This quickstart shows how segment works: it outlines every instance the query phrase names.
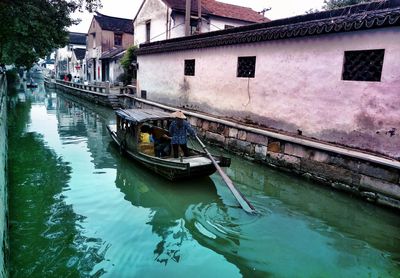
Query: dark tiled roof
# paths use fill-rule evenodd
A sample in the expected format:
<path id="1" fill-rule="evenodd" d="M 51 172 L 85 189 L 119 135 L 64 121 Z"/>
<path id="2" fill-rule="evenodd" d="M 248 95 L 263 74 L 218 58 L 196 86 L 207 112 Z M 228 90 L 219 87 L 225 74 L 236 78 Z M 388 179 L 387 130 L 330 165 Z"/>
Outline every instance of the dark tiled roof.
<path id="1" fill-rule="evenodd" d="M 213 0 L 202 0 L 202 15 L 212 15 L 226 18 L 235 19 L 241 20 L 254 23 L 264 22 L 270 20 L 250 8 L 234 5 L 224 3 Z M 175 11 L 185 12 L 185 0 L 162 0 Z M 198 5 L 197 0 L 191 0 L 191 14 L 197 14 Z"/>
<path id="2" fill-rule="evenodd" d="M 76 49 L 73 49 L 74 52 L 77 60 L 83 60 L 85 57 L 86 49 L 74 48 Z"/>
<path id="3" fill-rule="evenodd" d="M 352 31 L 395 26 L 400 26 L 400 0 L 388 0 L 364 4 L 356 5 L 336 10 L 321 12 L 256 24 L 218 31 L 206 33 L 194 36 L 177 38 L 145 44 L 141 44 L 139 49 L 136 53 L 139 55 L 161 52 L 192 49 L 228 45 L 248 43 L 290 38 Z"/>
<path id="4" fill-rule="evenodd" d="M 224 3 L 212 0 L 202 0 L 202 6 L 205 6 L 207 10 L 209 10 L 210 14 L 217 16 L 234 19 L 237 19 L 250 22 L 258 23 L 270 21 L 270 20 L 259 13 L 255 11 L 250 8 L 229 4 Z"/>
<path id="5" fill-rule="evenodd" d="M 98 13 L 94 17 L 99 24 L 102 29 L 105 30 L 116 32 L 126 33 L 133 34 L 133 20 L 108 16 L 102 14 L 97 12 Z"/>
<path id="6" fill-rule="evenodd" d="M 111 59 L 117 57 L 115 56 L 119 56 L 118 54 L 122 53 L 125 50 L 121 47 L 115 47 L 107 51 L 103 52 L 100 58 L 101 59 Z"/>
<path id="7" fill-rule="evenodd" d="M 69 44 L 84 45 L 86 45 L 86 34 L 84 33 L 69 32 Z"/>

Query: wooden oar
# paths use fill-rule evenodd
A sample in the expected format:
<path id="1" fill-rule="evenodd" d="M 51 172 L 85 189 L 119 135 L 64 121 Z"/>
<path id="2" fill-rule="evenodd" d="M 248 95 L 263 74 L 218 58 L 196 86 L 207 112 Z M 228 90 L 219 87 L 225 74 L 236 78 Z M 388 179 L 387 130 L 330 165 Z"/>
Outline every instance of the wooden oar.
<path id="1" fill-rule="evenodd" d="M 246 199 L 240 191 L 236 189 L 233 183 L 229 177 L 227 175 L 221 168 L 207 149 L 206 147 L 200 139 L 196 136 L 197 141 L 198 141 L 203 149 L 214 165 L 224 181 L 232 193 L 239 203 L 240 205 L 246 212 L 251 213 L 255 213 L 256 211 L 252 204 Z"/>

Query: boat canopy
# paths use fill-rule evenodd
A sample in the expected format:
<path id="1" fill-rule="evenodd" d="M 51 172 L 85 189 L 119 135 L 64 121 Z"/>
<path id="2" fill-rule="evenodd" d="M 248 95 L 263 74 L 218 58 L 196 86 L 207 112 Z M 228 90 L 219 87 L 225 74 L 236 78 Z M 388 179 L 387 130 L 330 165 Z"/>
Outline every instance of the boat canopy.
<path id="1" fill-rule="evenodd" d="M 158 110 L 148 109 L 121 109 L 116 111 L 117 115 L 125 120 L 136 123 L 141 123 L 153 120 L 159 120 L 172 119 L 175 117 L 170 113 Z"/>

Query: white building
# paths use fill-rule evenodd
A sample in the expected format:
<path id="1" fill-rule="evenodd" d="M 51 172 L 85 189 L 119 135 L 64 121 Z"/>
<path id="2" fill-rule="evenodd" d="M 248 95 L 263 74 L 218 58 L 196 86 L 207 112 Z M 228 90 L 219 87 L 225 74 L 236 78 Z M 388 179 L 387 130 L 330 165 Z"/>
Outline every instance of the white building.
<path id="1" fill-rule="evenodd" d="M 134 26 L 135 44 L 139 44 L 180 37 L 185 36 L 185 0 L 144 0 L 137 13 L 134 19 Z M 201 28 L 200 33 L 197 29 L 198 21 L 198 0 L 192 0 L 191 5 L 191 18 L 190 23 L 191 35 L 230 28 L 245 25 L 256 23 L 270 21 L 259 13 L 249 8 L 223 3 L 213 0 L 201 0 Z"/>
<path id="2" fill-rule="evenodd" d="M 69 74 L 73 75 L 79 74 L 76 67 L 73 65 L 72 60 L 73 53 L 75 49 L 86 49 L 86 34 L 82 33 L 70 32 L 69 34 L 68 43 L 65 47 L 56 50 L 55 61 L 56 78 L 63 79 L 65 75 Z"/>
<path id="3" fill-rule="evenodd" d="M 221 117 L 233 119 L 290 134 L 303 136 L 386 155 L 396 159 L 400 159 L 400 74 L 400 1 L 388 0 L 331 11 L 317 13 L 188 37 L 184 37 L 141 45 L 138 51 L 138 90 L 145 90 L 148 99 L 166 104 L 209 113 Z M 162 1 L 147 1 L 153 3 Z"/>

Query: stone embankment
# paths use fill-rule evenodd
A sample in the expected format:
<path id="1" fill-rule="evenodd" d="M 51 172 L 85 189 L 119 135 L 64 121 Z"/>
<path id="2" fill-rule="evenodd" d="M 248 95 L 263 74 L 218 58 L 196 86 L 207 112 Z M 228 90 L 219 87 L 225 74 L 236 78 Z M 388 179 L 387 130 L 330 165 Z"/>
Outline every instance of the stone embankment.
<path id="1" fill-rule="evenodd" d="M 302 136 L 294 136 L 264 129 L 254 126 L 246 125 L 228 120 L 224 120 L 200 113 L 182 110 L 188 117 L 189 122 L 196 127 L 200 135 L 209 142 L 220 146 L 243 157 L 309 178 L 337 189 L 345 191 L 374 203 L 393 208 L 400 209 L 400 161 L 378 155 L 310 139 Z M 179 109 L 144 99 L 147 95 L 142 93 L 140 98 L 136 94 L 114 94 L 119 100 L 119 106 L 127 108 L 154 108 L 169 111 L 175 111 Z M 92 94 L 81 90 L 79 93 L 72 91 L 74 95 L 93 100 Z"/>
<path id="2" fill-rule="evenodd" d="M 246 158 L 306 177 L 332 187 L 381 205 L 393 208 L 400 209 L 400 161 L 356 150 L 314 140 L 299 136 L 293 136 L 216 118 L 206 115 L 182 110 L 188 118 L 191 125 L 197 127 L 199 134 L 209 142 L 220 146 Z M 126 96 L 125 107 L 156 108 L 173 112 L 177 109 L 132 96 Z"/>
<path id="3" fill-rule="evenodd" d="M 7 109 L 7 102 L 6 98 L 7 94 L 6 78 L 4 74 L 0 74 L 0 242 L 1 246 L 0 257 L 0 277 L 7 277 L 7 262 L 8 246 L 7 225 L 8 213 L 7 198 Z"/>

